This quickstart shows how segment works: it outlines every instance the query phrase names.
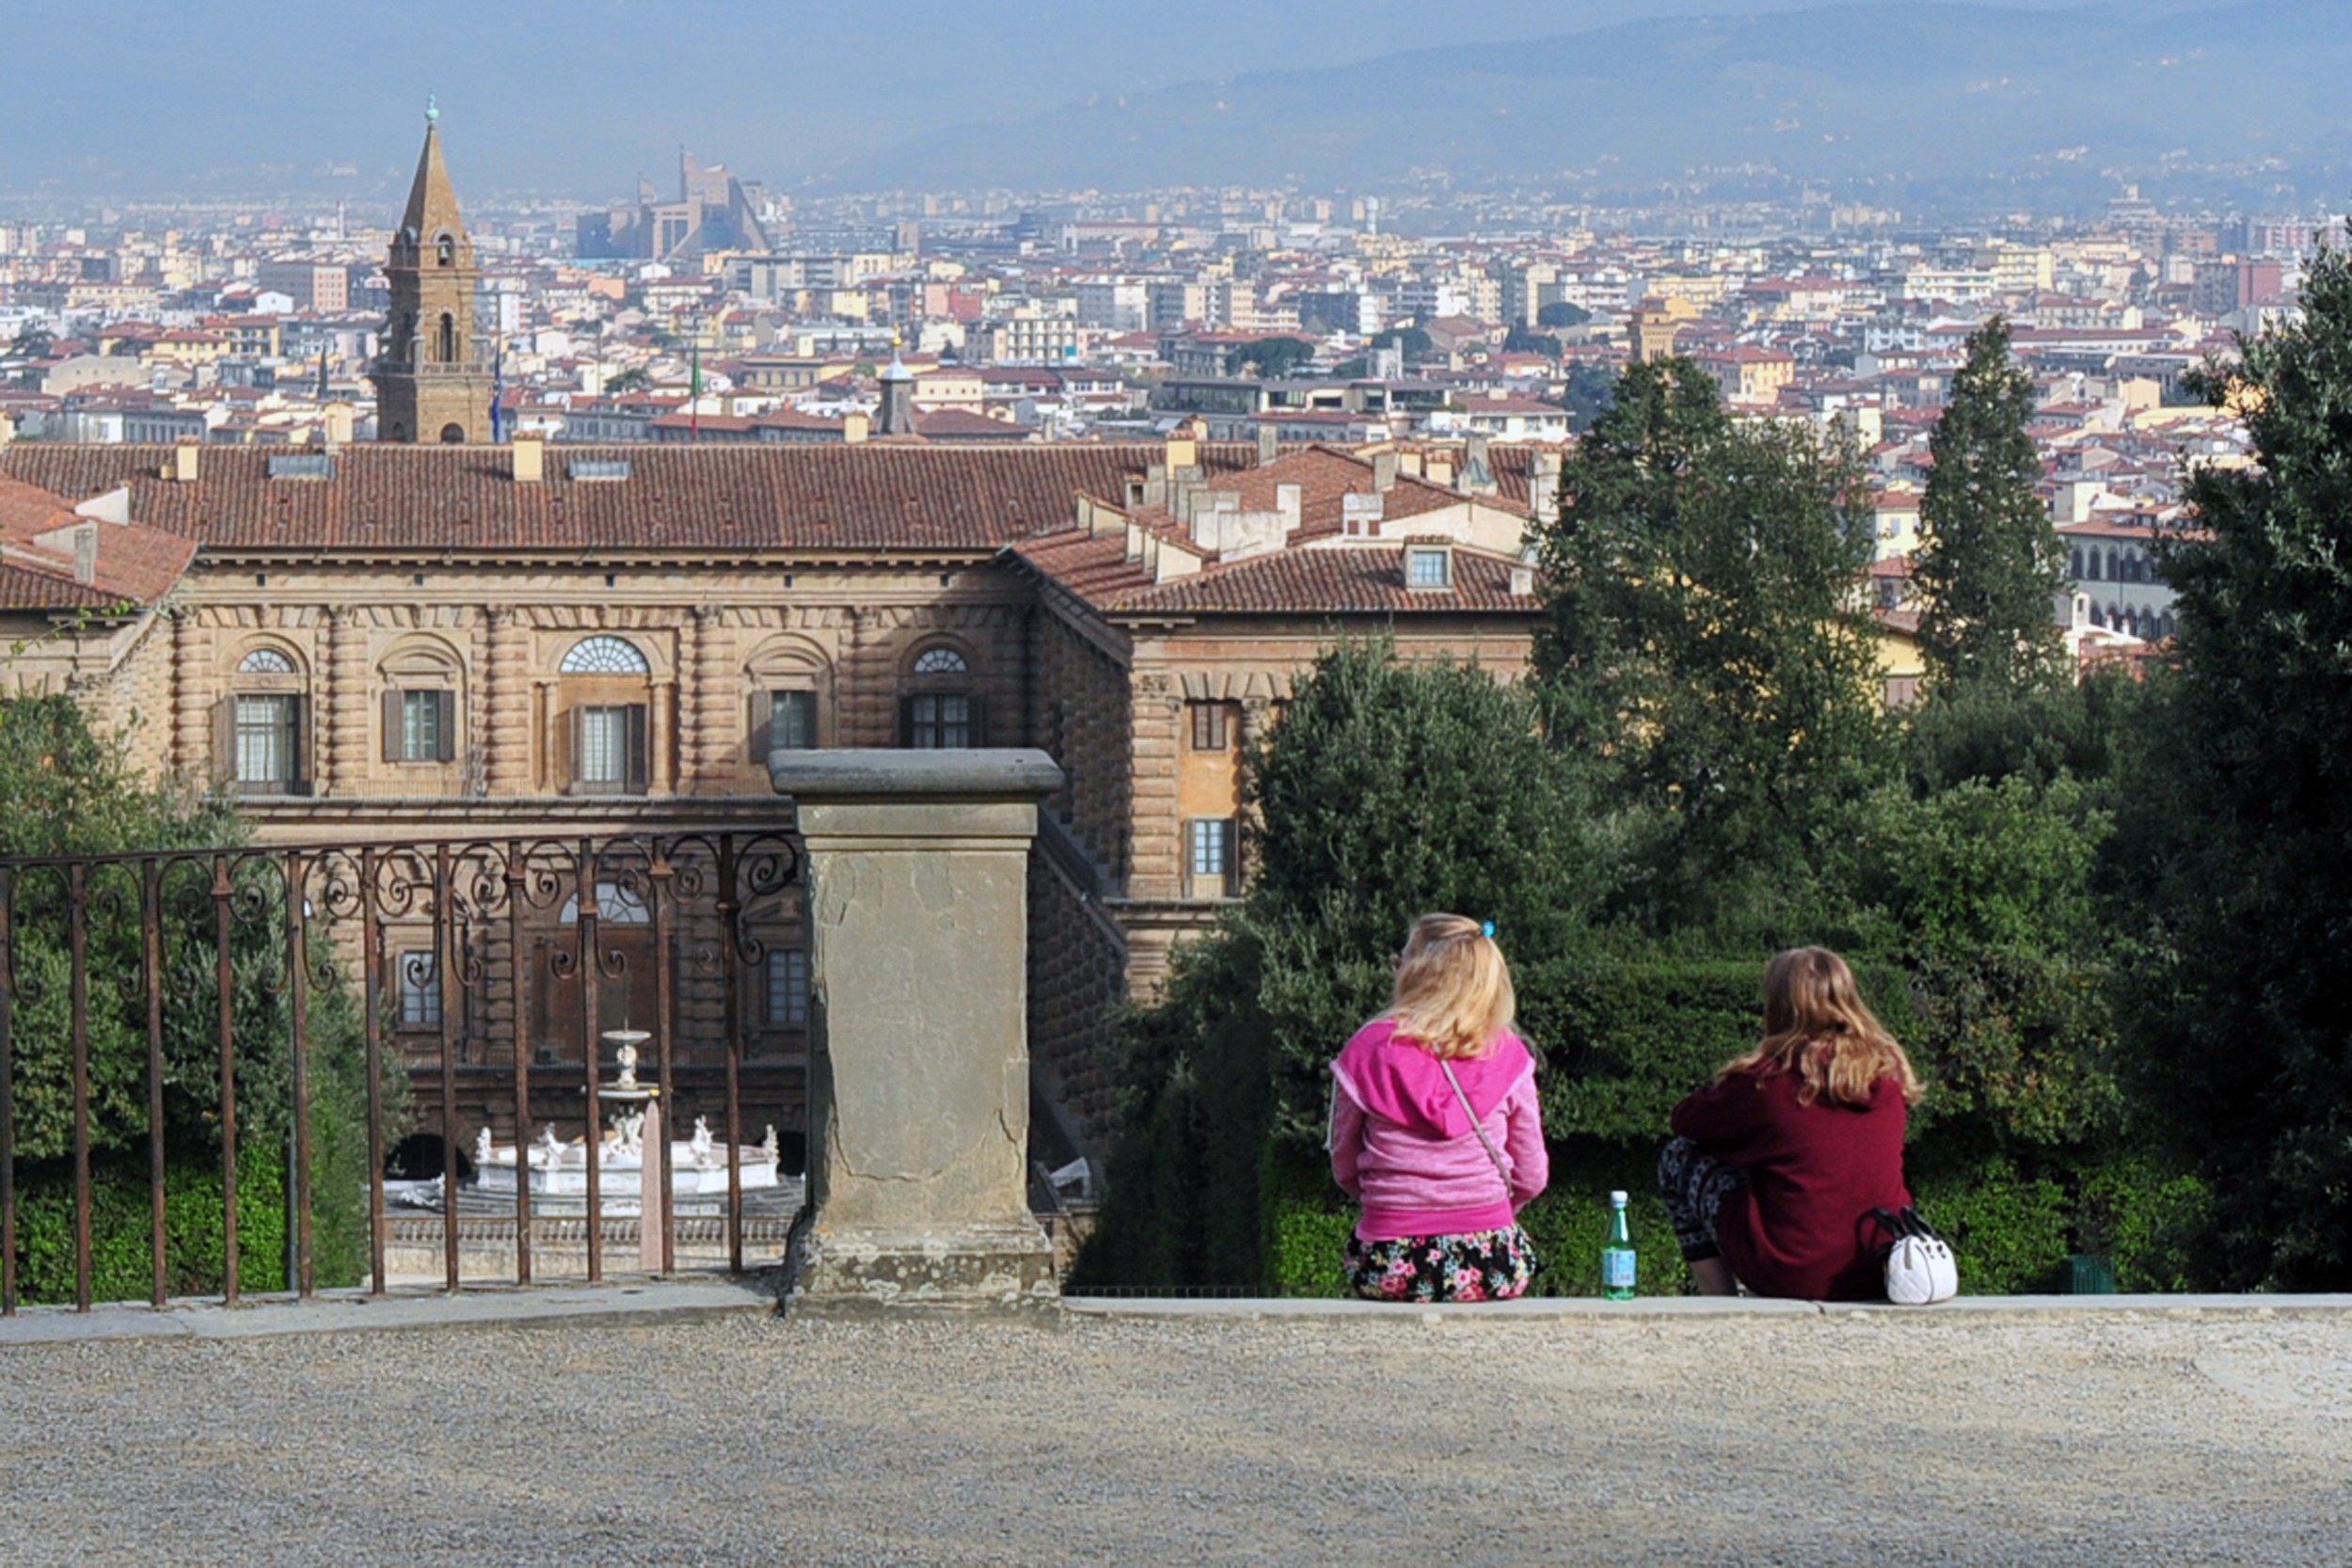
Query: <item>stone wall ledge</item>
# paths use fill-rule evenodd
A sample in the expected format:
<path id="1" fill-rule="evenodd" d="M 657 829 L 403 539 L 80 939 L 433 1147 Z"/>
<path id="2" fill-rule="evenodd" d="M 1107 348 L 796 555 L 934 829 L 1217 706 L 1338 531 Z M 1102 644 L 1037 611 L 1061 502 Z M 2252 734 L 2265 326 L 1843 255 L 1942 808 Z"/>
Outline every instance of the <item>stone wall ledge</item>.
<path id="1" fill-rule="evenodd" d="M 1065 1296 L 1061 1305 L 1074 1316 L 1169 1319 L 1426 1319 L 1649 1320 L 1763 1317 L 1842 1320 L 1862 1317 L 1908 1321 L 1976 1321 L 2010 1317 L 2053 1320 L 2138 1317 L 2266 1319 L 2294 1316 L 2352 1317 L 2352 1294 L 2251 1293 L 2248 1294 L 1970 1295 L 1928 1307 L 1901 1307 L 1883 1302 L 1813 1302 L 1749 1297 L 1647 1297 L 1619 1302 L 1595 1297 L 1538 1297 L 1508 1302 L 1468 1304 L 1392 1304 L 1345 1299 Z"/>
<path id="2" fill-rule="evenodd" d="M 1033 749 L 906 750 L 865 748 L 861 749 L 782 750 L 770 753 L 769 768 L 775 789 L 785 796 L 847 802 L 919 800 L 999 800 L 1043 797 L 1062 787 L 1064 774 L 1046 752 Z"/>

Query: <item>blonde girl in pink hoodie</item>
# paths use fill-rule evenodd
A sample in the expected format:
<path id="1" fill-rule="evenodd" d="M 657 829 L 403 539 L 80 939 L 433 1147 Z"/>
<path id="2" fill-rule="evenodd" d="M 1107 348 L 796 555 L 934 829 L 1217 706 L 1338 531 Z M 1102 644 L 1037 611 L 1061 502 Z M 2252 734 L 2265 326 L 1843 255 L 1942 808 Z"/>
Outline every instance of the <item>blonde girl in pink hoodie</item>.
<path id="1" fill-rule="evenodd" d="M 1489 927 L 1458 915 L 1432 914 L 1416 921 L 1398 958 L 1391 1006 L 1352 1037 L 1335 1062 L 1329 1148 L 1335 1179 L 1363 1208 L 1344 1258 L 1351 1288 L 1368 1299 L 1420 1302 L 1502 1300 L 1524 1293 L 1537 1263 L 1516 1212 L 1548 1184 L 1549 1162 L 1541 1129 L 1532 1053 L 1513 1029 L 1515 997 L 1507 966 Z"/>

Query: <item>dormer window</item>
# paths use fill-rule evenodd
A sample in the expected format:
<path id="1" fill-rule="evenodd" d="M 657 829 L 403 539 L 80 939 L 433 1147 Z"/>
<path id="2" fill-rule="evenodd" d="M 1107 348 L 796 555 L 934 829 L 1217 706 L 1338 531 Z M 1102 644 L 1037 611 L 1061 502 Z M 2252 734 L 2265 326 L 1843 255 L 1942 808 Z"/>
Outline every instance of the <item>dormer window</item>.
<path id="1" fill-rule="evenodd" d="M 1416 591 L 1443 591 L 1451 588 L 1451 551 L 1440 546 L 1407 548 L 1406 559 L 1407 587 Z"/>

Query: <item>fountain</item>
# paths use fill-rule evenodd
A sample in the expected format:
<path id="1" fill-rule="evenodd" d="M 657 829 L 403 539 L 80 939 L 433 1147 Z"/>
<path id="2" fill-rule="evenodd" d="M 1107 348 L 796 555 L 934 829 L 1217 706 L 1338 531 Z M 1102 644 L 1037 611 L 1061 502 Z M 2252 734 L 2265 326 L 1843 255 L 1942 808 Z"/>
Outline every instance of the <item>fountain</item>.
<path id="1" fill-rule="evenodd" d="M 664 1170 L 678 1212 L 700 1212 L 724 1200 L 728 1191 L 728 1145 L 715 1141 L 706 1118 L 697 1117 L 688 1141 L 672 1142 L 661 1133 L 660 1086 L 638 1079 L 639 1046 L 651 1037 L 644 1030 L 622 1029 L 604 1032 L 602 1038 L 614 1046 L 619 1078 L 599 1089 L 599 1099 L 614 1108 L 596 1145 L 601 1211 L 609 1216 L 642 1213 L 648 1185 L 659 1191 Z M 527 1181 L 535 1208 L 546 1213 L 585 1210 L 590 1148 L 584 1139 L 563 1142 L 549 1126 L 533 1142 L 497 1146 L 486 1127 L 478 1133 L 474 1152 L 477 1195 L 512 1205 L 517 1183 Z M 773 1189 L 798 1179 L 781 1177 L 778 1134 L 771 1124 L 762 1144 L 737 1148 L 741 1187 L 746 1195 Z"/>

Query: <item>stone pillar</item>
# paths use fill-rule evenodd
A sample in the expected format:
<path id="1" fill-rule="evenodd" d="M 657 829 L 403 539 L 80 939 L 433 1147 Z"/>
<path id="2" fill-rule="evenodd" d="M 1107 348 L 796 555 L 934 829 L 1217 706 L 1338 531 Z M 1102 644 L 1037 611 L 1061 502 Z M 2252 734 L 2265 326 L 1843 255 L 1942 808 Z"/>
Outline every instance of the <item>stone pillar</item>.
<path id="1" fill-rule="evenodd" d="M 675 724 L 676 682 L 657 680 L 651 685 L 647 724 L 650 776 L 648 785 L 651 795 L 667 795 L 675 790 L 675 779 L 673 761 L 677 736 Z"/>
<path id="2" fill-rule="evenodd" d="M 689 749 L 684 752 L 685 784 L 707 793 L 732 794 L 742 775 L 743 756 L 736 750 L 739 721 L 729 710 L 737 689 L 726 672 L 732 642 L 713 606 L 695 606 L 691 613 L 691 659 L 684 664 L 689 676 L 682 689 L 680 709 Z"/>
<path id="3" fill-rule="evenodd" d="M 327 766 L 320 770 L 320 792 L 358 795 L 368 769 L 368 736 L 371 704 L 368 657 L 368 632 L 354 610 L 338 608 L 325 612 L 329 652 L 326 666 L 329 678 L 317 705 L 325 714 Z"/>
<path id="4" fill-rule="evenodd" d="M 796 1239 L 793 1308 L 1019 1307 L 1053 1302 L 1057 1292 L 1050 1246 L 1027 1208 L 1026 875 L 1039 802 L 1061 784 L 1060 769 L 1033 751 L 777 752 L 769 762 L 775 787 L 792 798 L 806 855 L 812 965 L 810 1210 Z"/>
<path id="5" fill-rule="evenodd" d="M 212 732 L 211 708 L 219 694 L 213 666 L 215 654 L 210 638 L 199 626 L 196 610 L 185 607 L 172 614 L 171 667 L 173 728 L 172 767 L 183 778 L 199 783 L 209 778 L 215 763 L 210 754 Z"/>
<path id="6" fill-rule="evenodd" d="M 1130 729 L 1132 839 L 1126 873 L 1129 895 L 1144 899 L 1174 899 L 1183 896 L 1184 849 L 1177 784 L 1184 701 L 1173 676 L 1150 673 L 1134 677 Z"/>
<path id="7" fill-rule="evenodd" d="M 529 669 L 529 630 L 520 612 L 510 607 L 492 607 L 488 611 L 487 667 L 480 687 L 483 714 L 483 739 L 486 759 L 486 788 L 491 795 L 515 796 L 531 792 L 530 768 L 532 746 Z"/>

